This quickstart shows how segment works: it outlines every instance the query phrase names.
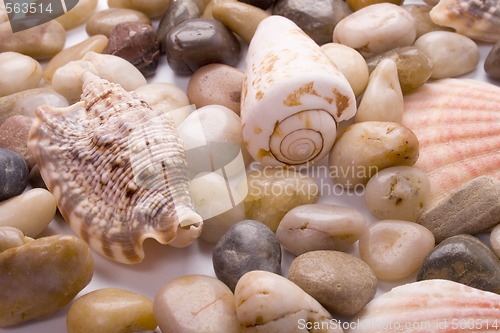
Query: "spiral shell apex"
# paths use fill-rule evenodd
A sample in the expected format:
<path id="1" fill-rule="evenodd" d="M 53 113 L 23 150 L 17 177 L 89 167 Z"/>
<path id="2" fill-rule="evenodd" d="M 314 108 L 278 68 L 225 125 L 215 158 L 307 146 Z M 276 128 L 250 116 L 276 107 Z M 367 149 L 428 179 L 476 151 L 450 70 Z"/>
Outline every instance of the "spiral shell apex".
<path id="1" fill-rule="evenodd" d="M 201 232 L 202 218 L 194 211 L 189 193 L 189 181 L 184 148 L 178 136 L 170 115 L 153 111 L 146 103 L 116 84 L 103 80 L 92 74 L 86 74 L 81 101 L 65 109 L 44 106 L 37 109 L 36 118 L 29 134 L 28 147 L 33 153 L 47 187 L 55 196 L 61 213 L 73 230 L 95 250 L 108 258 L 124 263 L 136 263 L 142 261 L 144 254 L 142 243 L 147 238 L 153 238 L 161 243 L 181 247 L 189 245 Z"/>
<path id="2" fill-rule="evenodd" d="M 355 96 L 348 82 L 338 69 L 322 51 L 318 45 L 290 20 L 280 16 L 270 16 L 261 22 L 251 42 L 248 50 L 246 75 L 242 91 L 241 113 L 244 141 L 251 156 L 264 165 L 281 166 L 295 166 L 318 161 L 330 151 L 335 141 L 337 122 L 353 117 L 356 111 Z"/>

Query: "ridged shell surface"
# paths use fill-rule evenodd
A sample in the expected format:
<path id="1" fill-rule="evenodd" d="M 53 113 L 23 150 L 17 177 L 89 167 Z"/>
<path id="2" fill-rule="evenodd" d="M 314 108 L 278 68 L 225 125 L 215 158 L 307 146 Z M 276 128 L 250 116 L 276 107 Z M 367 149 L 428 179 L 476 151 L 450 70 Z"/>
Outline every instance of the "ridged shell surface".
<path id="1" fill-rule="evenodd" d="M 442 0 L 431 10 L 430 15 L 433 22 L 439 25 L 453 28 L 459 33 L 474 39 L 487 42 L 495 42 L 500 40 L 500 4 L 499 0 Z"/>
<path id="2" fill-rule="evenodd" d="M 405 96 L 405 109 L 402 123 L 413 131 L 419 140 L 420 148 L 419 158 L 415 166 L 422 169 L 428 174 L 431 185 L 431 204 L 471 180 L 483 175 L 489 175 L 500 179 L 500 87 L 478 81 L 461 79 L 446 79 L 425 84 L 414 93 Z"/>
<path id="3" fill-rule="evenodd" d="M 397 287 L 368 303 L 365 307 L 352 321 L 355 325 L 345 332 L 389 333 L 394 332 L 413 333 L 488 332 L 497 332 L 500 328 L 500 295 L 480 290 L 452 281 L 435 279 L 411 283 Z"/>
<path id="4" fill-rule="evenodd" d="M 142 243 L 147 238 L 153 238 L 162 243 L 180 247 L 189 245 L 201 232 L 202 218 L 192 209 L 184 148 L 175 129 L 171 116 L 165 113 L 154 112 L 146 103 L 117 85 L 88 73 L 83 88 L 82 101 L 62 110 L 46 106 L 37 109 L 36 118 L 29 134 L 28 146 L 33 153 L 45 183 L 56 198 L 60 211 L 75 233 L 88 242 L 93 249 L 109 258 L 122 263 L 138 263 L 144 258 Z"/>

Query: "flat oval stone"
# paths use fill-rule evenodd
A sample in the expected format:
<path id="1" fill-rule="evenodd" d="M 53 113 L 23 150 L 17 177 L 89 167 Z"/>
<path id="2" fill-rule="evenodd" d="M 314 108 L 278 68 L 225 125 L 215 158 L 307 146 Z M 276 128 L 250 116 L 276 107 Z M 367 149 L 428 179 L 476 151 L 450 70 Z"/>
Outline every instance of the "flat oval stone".
<path id="1" fill-rule="evenodd" d="M 234 224 L 220 239 L 217 243 L 213 251 L 212 260 L 216 276 L 233 291 L 241 276 L 250 271 L 257 270 L 269 271 L 278 274 L 281 272 L 281 250 L 279 242 L 273 232 L 265 225 L 257 221 L 245 220 Z"/>
<path id="2" fill-rule="evenodd" d="M 424 34 L 415 41 L 414 45 L 424 51 L 430 58 L 433 64 L 431 78 L 438 79 L 454 77 L 466 74 L 474 70 L 479 63 L 480 55 L 478 45 L 471 39 L 463 35 L 454 32 L 444 31 L 435 31 Z"/>
<path id="3" fill-rule="evenodd" d="M 30 241 L 23 245 L 6 250 L 0 253 L 0 312 L 0 327 L 10 326 L 37 319 L 43 318 L 54 313 L 66 305 L 90 282 L 93 275 L 94 263 L 91 251 L 85 242 L 76 237 L 69 235 L 55 235 Z"/>
<path id="4" fill-rule="evenodd" d="M 187 333 L 200 332 L 209 333 L 232 332 L 239 332 L 240 326 L 236 314 L 233 292 L 223 283 L 215 278 L 202 275 L 188 275 L 173 280 L 162 286 L 155 296 L 154 305 L 154 313 L 160 328 L 163 333 Z"/>
<path id="5" fill-rule="evenodd" d="M 488 247 L 475 237 L 468 235 L 457 235 L 446 239 L 434 248 L 427 256 L 418 274 L 417 281 L 433 279 L 443 279 L 458 282 L 479 289 L 500 294 L 500 261 L 491 251 Z"/>
<path id="6" fill-rule="evenodd" d="M 431 231 L 438 243 L 449 237 L 461 234 L 476 234 L 487 230 L 500 223 L 500 181 L 490 176 L 483 176 L 476 178 L 460 187 L 446 197 L 424 210 L 417 222 Z"/>
<path id="7" fill-rule="evenodd" d="M 233 33 L 221 23 L 215 20 L 203 19 L 192 19 L 183 22 L 171 29 L 166 38 L 166 53 L 168 62 L 171 68 L 176 74 L 183 75 L 190 75 L 202 66 L 212 63 L 222 63 L 230 66 L 234 66 L 238 63 L 240 56 L 240 44 Z"/>
<path id="8" fill-rule="evenodd" d="M 36 163 L 32 154 L 27 146 L 28 134 L 34 119 L 30 117 L 19 115 L 8 117 L 0 127 L 0 148 L 4 148 L 20 154 L 25 160 L 29 171 Z"/>
<path id="9" fill-rule="evenodd" d="M 241 90 L 244 77 L 244 73 L 240 70 L 230 66 L 222 64 L 209 64 L 198 69 L 190 78 L 187 89 L 187 94 L 191 103 L 195 104 L 197 108 L 209 105 L 221 105 L 233 110 L 236 114 L 240 115 Z"/>
<path id="10" fill-rule="evenodd" d="M 39 188 L 34 188 L 6 201 L 0 202 L 0 226 L 11 226 L 20 229 L 26 236 L 35 237 L 41 233 L 53 219 L 56 211 L 56 201 L 53 195 L 47 190 Z"/>
<path id="11" fill-rule="evenodd" d="M 335 251 L 312 251 L 299 256 L 292 261 L 288 275 L 288 279 L 296 284 L 319 302 L 332 314 L 336 314 L 344 316 L 351 316 L 358 312 L 374 297 L 377 290 L 377 279 L 371 269 L 366 263 L 352 255 L 346 253 Z"/>
<path id="12" fill-rule="evenodd" d="M 376 216 L 382 219 L 395 219 L 415 222 L 421 214 L 427 203 L 431 186 L 426 173 L 418 168 L 405 166 L 398 166 L 385 169 L 380 171 L 370 179 L 366 186 L 365 199 L 369 210 Z"/>
<path id="13" fill-rule="evenodd" d="M 320 204 L 309 204 L 295 207 L 288 212 L 281 221 L 276 231 L 276 235 L 280 244 L 293 254 L 297 256 L 309 251 L 324 250 L 328 250 L 347 251 L 359 238 L 367 228 L 367 224 L 363 215 L 355 209 L 336 205 Z"/>
<path id="14" fill-rule="evenodd" d="M 352 13 L 346 2 L 341 0 L 311 0 L 307 1 L 301 0 L 277 0 L 272 11 L 273 15 L 281 15 L 291 20 L 295 23 L 319 45 L 321 45 L 332 42 L 332 34 L 337 23 Z"/>
<path id="15" fill-rule="evenodd" d="M 415 21 L 409 13 L 397 5 L 386 3 L 380 3 L 365 7 L 348 16 L 339 22 L 336 26 L 333 33 L 333 41 L 349 46 L 357 50 L 365 57 L 369 57 L 398 47 L 411 45 L 415 41 L 416 35 L 416 30 Z"/>
<path id="16" fill-rule="evenodd" d="M 42 67 L 36 60 L 28 56 L 15 52 L 4 52 L 0 54 L 0 72 L 3 74 L 0 77 L 0 97 L 12 94 L 29 89 L 35 88 L 39 85 L 42 78 Z"/>
<path id="17" fill-rule="evenodd" d="M 500 80 L 500 42 L 499 40 L 492 48 L 488 54 L 486 59 L 485 60 L 484 65 L 484 69 L 487 75 L 494 79 L 499 80 Z"/>
<path id="18" fill-rule="evenodd" d="M 359 251 L 361 259 L 368 264 L 379 279 L 392 281 L 404 278 L 409 276 L 420 268 L 426 256 L 434 247 L 434 238 L 431 232 L 420 225 L 413 222 L 394 220 L 383 220 L 371 224 L 359 240 Z"/>
<path id="19" fill-rule="evenodd" d="M 490 234 L 490 243 L 493 251 L 500 260 L 500 224 L 493 228 L 493 229 Z"/>
<path id="20" fill-rule="evenodd" d="M 290 170 L 279 168 L 266 168 L 262 170 L 253 170 L 247 173 L 247 181 L 244 185 L 247 187 L 248 193 L 244 200 L 246 214 L 247 218 L 259 221 L 267 225 L 271 230 L 276 231 L 280 222 L 287 212 L 297 206 L 314 203 L 319 197 L 319 188 L 314 179 L 301 173 Z M 245 193 L 240 189 L 238 193 Z"/>
<path id="21" fill-rule="evenodd" d="M 21 194 L 27 186 L 28 174 L 28 168 L 25 159 L 17 153 L 7 149 L 0 148 L 0 201 L 6 200 Z"/>
<path id="22" fill-rule="evenodd" d="M 109 42 L 102 53 L 118 56 L 128 61 L 136 67 L 145 77 L 154 75 L 158 66 L 160 54 L 158 36 L 151 25 L 139 22 L 125 22 L 117 25 L 109 34 Z"/>
<path id="23" fill-rule="evenodd" d="M 150 18 L 145 14 L 139 11 L 125 8 L 109 8 L 95 12 L 88 20 L 86 26 L 86 31 L 90 36 L 99 35 L 109 36 L 114 27 L 121 23 L 130 22 L 136 22 L 148 24 L 152 24 Z"/>

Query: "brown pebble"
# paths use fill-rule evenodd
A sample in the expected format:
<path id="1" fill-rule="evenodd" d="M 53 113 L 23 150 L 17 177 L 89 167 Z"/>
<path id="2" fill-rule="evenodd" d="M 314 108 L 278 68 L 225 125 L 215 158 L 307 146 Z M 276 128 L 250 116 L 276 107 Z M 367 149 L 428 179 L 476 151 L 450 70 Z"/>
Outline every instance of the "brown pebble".
<path id="1" fill-rule="evenodd" d="M 210 64 L 200 68 L 192 75 L 187 88 L 187 94 L 191 103 L 195 104 L 197 108 L 209 105 L 221 105 L 230 109 L 239 115 L 240 113 L 241 88 L 244 77 L 244 73 L 240 70 L 230 66 L 222 64 Z"/>
<path id="2" fill-rule="evenodd" d="M 487 75 L 491 78 L 498 80 L 500 80 L 500 41 L 498 41 L 492 48 L 488 54 L 488 55 L 486 59 L 485 58 L 484 69 Z"/>
<path id="3" fill-rule="evenodd" d="M 5 148 L 13 151 L 21 155 L 25 159 L 29 169 L 31 169 L 35 164 L 34 158 L 27 145 L 28 134 L 34 119 L 31 117 L 20 115 L 16 115 L 8 118 L 5 121 L 0 127 L 0 148 Z"/>

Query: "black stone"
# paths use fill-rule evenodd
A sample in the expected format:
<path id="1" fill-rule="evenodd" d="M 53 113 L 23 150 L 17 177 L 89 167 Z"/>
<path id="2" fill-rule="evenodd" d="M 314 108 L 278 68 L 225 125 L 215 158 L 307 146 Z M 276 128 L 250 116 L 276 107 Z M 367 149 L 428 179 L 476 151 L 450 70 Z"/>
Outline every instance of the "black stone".
<path id="1" fill-rule="evenodd" d="M 9 150 L 0 148 L 0 201 L 6 200 L 22 193 L 27 186 L 28 178 L 28 167 L 25 160 L 21 155 Z"/>
<path id="2" fill-rule="evenodd" d="M 475 237 L 468 235 L 459 235 L 450 237 L 443 241 L 432 250 L 425 259 L 423 265 L 418 274 L 417 281 L 435 279 L 442 279 L 454 281 L 460 283 L 479 289 L 500 294 L 500 261 L 488 247 Z"/>
<path id="3" fill-rule="evenodd" d="M 281 247 L 275 235 L 270 228 L 260 222 L 252 220 L 244 220 L 236 224 L 224 234 L 215 246 L 212 257 L 213 265 L 216 276 L 232 290 L 234 291 L 236 285 L 241 276 L 248 272 L 256 270 L 260 270 L 272 272 L 277 274 L 281 274 Z"/>

